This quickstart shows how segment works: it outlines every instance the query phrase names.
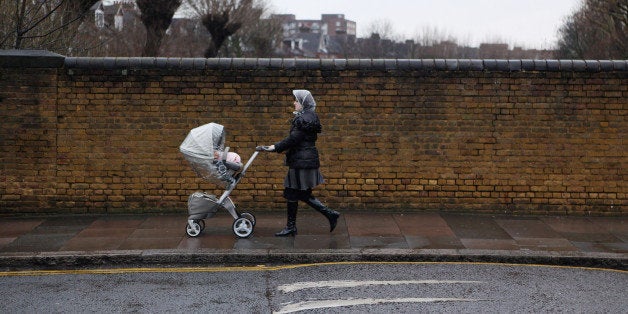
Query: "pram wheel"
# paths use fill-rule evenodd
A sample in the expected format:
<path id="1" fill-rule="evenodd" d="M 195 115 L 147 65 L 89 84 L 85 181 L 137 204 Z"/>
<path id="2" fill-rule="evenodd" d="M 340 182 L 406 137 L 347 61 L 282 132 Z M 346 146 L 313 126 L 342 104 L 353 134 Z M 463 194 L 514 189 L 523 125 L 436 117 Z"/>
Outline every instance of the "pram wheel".
<path id="1" fill-rule="evenodd" d="M 246 212 L 240 214 L 240 217 L 246 218 L 251 221 L 254 227 L 256 224 L 256 220 L 254 215 L 250 213 Z"/>
<path id="2" fill-rule="evenodd" d="M 249 237 L 252 233 L 253 231 L 254 225 L 252 221 L 245 217 L 241 217 L 241 218 L 236 219 L 233 224 L 232 228 L 235 235 L 240 238 L 245 238 Z"/>
<path id="3" fill-rule="evenodd" d="M 196 222 L 200 225 L 201 229 L 202 232 L 205 229 L 206 225 L 204 220 L 195 220 L 195 222 Z"/>
<path id="4" fill-rule="evenodd" d="M 186 232 L 188 236 L 193 237 L 197 237 L 201 232 L 204 228 L 205 224 L 203 220 L 195 220 L 190 224 L 191 223 L 186 224 Z M 199 221 L 202 223 L 200 225 Z"/>

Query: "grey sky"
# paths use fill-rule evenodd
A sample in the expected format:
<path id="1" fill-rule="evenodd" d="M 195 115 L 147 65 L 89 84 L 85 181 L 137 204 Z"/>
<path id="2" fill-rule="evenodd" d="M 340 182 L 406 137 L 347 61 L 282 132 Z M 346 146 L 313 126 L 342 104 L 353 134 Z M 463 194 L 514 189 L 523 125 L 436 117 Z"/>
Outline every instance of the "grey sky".
<path id="1" fill-rule="evenodd" d="M 362 37 L 366 36 L 367 27 L 375 21 L 389 21 L 394 31 L 403 39 L 413 39 L 426 30 L 436 31 L 439 35 L 451 36 L 458 40 L 459 44 L 476 46 L 483 42 L 501 42 L 528 48 L 544 49 L 553 47 L 557 38 L 557 32 L 564 20 L 580 6 L 582 0 L 383 0 L 266 0 L 275 13 L 284 14 L 295 14 L 297 19 L 320 19 L 320 14 L 345 14 L 345 18 L 356 21 L 358 36 Z"/>

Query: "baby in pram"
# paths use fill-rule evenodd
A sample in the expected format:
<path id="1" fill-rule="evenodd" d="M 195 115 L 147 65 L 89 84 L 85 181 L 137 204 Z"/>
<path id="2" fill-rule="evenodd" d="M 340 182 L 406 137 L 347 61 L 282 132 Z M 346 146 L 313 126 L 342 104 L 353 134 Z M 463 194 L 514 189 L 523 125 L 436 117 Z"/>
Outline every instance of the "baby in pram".
<path id="1" fill-rule="evenodd" d="M 242 169 L 243 165 L 240 156 L 234 152 L 230 152 L 222 153 L 223 157 L 222 159 L 220 151 L 214 151 L 214 163 L 220 176 L 218 177 L 223 181 L 230 184 L 235 181 L 234 175 Z"/>

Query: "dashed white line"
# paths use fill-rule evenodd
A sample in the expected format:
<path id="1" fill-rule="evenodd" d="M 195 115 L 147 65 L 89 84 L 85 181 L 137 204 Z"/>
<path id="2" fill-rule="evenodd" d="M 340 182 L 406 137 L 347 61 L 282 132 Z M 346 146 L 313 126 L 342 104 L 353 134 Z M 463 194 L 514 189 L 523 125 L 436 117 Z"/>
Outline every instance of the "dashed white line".
<path id="1" fill-rule="evenodd" d="M 442 302 L 469 302 L 486 301 L 481 299 L 448 298 L 407 298 L 383 299 L 365 298 L 367 299 L 328 300 L 307 301 L 294 303 L 289 303 L 279 310 L 272 313 L 279 314 L 290 313 L 307 310 L 318 309 L 331 308 L 361 305 L 371 305 L 391 303 L 419 303 Z"/>
<path id="2" fill-rule="evenodd" d="M 278 286 L 278 290 L 284 293 L 288 293 L 304 289 L 327 288 L 349 288 L 363 286 L 386 285 L 398 285 L 421 284 L 479 284 L 484 282 L 478 281 L 469 281 L 447 280 L 416 280 L 394 281 L 366 281 L 344 280 L 338 280 L 336 281 L 327 281 L 305 282 L 299 282 L 288 284 Z"/>

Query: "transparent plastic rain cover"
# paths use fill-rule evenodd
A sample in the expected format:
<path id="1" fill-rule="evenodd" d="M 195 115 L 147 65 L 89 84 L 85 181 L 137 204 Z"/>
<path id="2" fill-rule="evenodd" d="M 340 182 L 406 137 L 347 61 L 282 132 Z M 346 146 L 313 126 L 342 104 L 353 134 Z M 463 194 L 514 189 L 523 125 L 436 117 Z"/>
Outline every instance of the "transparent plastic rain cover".
<path id="1" fill-rule="evenodd" d="M 224 146 L 225 142 L 225 131 L 222 125 L 215 123 L 209 123 L 193 129 L 189 133 L 179 148 L 184 157 L 190 164 L 193 169 L 198 175 L 206 180 L 219 184 L 224 182 L 224 173 L 220 172 L 216 162 L 221 160 L 225 154 Z"/>

